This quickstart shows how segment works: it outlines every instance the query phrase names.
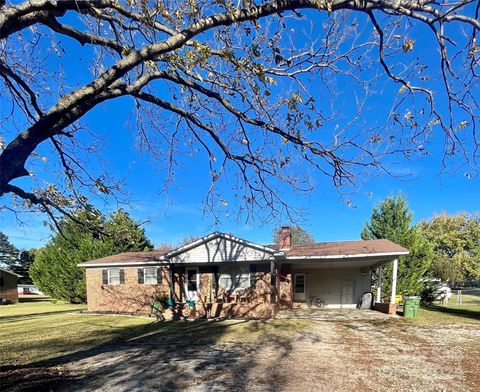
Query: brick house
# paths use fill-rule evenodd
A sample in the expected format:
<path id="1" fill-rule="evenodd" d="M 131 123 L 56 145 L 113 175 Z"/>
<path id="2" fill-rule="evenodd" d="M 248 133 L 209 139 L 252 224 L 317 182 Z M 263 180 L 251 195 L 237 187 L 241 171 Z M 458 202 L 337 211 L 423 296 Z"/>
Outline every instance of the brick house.
<path id="1" fill-rule="evenodd" d="M 17 280 L 21 276 L 9 270 L 4 269 L 0 269 L 0 304 L 7 303 L 17 303 L 18 299 Z"/>
<path id="2" fill-rule="evenodd" d="M 146 313 L 150 304 L 159 296 L 168 295 L 175 303 L 167 317 L 198 317 L 271 318 L 279 309 L 308 305 L 314 302 L 322 306 L 348 308 L 356 307 L 361 295 L 372 290 L 372 271 L 379 268 L 380 274 L 383 265 L 390 262 L 394 265 L 391 303 L 394 303 L 396 280 L 397 258 L 408 253 L 406 249 L 388 240 L 355 241 L 291 244 L 291 232 L 289 227 L 282 227 L 279 244 L 261 245 L 228 234 L 216 232 L 169 252 L 140 252 L 119 254 L 83 263 L 79 266 L 86 268 L 87 300 L 89 310 L 99 312 L 117 312 Z M 380 310 L 392 311 L 392 307 L 388 304 L 377 304 Z M 382 299 L 379 287 L 376 294 L 378 303 Z"/>

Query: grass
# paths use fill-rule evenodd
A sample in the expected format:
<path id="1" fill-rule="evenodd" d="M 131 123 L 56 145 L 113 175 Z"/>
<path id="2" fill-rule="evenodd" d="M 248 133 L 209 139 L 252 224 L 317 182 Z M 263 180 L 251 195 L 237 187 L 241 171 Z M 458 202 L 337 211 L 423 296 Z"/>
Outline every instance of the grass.
<path id="1" fill-rule="evenodd" d="M 423 324 L 427 324 L 431 323 L 438 324 L 480 324 L 480 289 L 476 290 L 464 291 L 470 294 L 462 294 L 462 305 L 456 305 L 457 295 L 453 294 L 449 301 L 448 305 L 442 305 L 434 304 L 429 306 L 421 307 L 418 318 L 414 321 Z"/>
<path id="2" fill-rule="evenodd" d="M 0 307 L 0 363 L 3 370 L 26 366 L 40 366 L 65 363 L 72 356 L 82 352 L 87 353 L 109 343 L 122 343 L 147 341 L 167 345 L 209 344 L 217 342 L 235 342 L 247 339 L 251 342 L 264 339 L 289 339 L 297 331 L 301 330 L 311 323 L 307 320 L 247 321 L 241 320 L 233 320 L 217 322 L 203 321 L 182 322 L 178 321 L 161 322 L 146 318 L 108 315 L 91 315 L 78 313 L 87 307 L 84 305 L 75 305 L 46 301 L 25 302 Z"/>

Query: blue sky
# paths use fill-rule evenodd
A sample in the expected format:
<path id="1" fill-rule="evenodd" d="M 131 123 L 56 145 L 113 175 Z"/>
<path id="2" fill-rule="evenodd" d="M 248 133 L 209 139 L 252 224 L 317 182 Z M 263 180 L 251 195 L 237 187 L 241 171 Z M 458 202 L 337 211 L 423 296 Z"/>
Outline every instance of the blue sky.
<path id="1" fill-rule="evenodd" d="M 267 243 L 271 241 L 273 227 L 280 223 L 236 222 L 235 218 L 223 215 L 219 224 L 215 225 L 212 216 L 202 213 L 208 175 L 207 166 L 201 155 L 182 159 L 185 167 L 177 172 L 177 180 L 166 194 L 161 192 L 165 173 L 156 162 L 142 154 L 135 145 L 135 140 L 130 114 L 131 103 L 125 99 L 105 104 L 89 113 L 82 121 L 106 138 L 106 145 L 102 155 L 109 163 L 110 169 L 116 174 L 126 179 L 127 188 L 131 191 L 132 200 L 127 209 L 135 219 L 148 222 L 144 226 L 148 235 L 156 245 L 167 243 L 174 244 L 189 235 L 204 235 L 215 230 L 229 232 L 255 242 Z M 454 175 L 450 172 L 441 173 L 442 139 L 437 136 L 428 147 L 431 155 L 414 157 L 410 160 L 401 160 L 390 164 L 390 169 L 397 175 L 412 174 L 411 180 L 399 180 L 384 174 L 370 176 L 361 180 L 361 184 L 348 195 L 340 195 L 327 178 L 316 176 L 316 190 L 308 195 L 285 194 L 285 199 L 288 203 L 305 211 L 301 225 L 313 234 L 317 241 L 326 241 L 358 239 L 362 226 L 369 217 L 373 207 L 386 197 L 402 192 L 406 195 L 414 215 L 415 222 L 442 212 L 453 213 L 464 211 L 472 213 L 479 211 L 480 189 L 478 176 L 468 179 L 463 169 L 457 171 Z M 40 247 L 47 242 L 51 231 L 43 225 L 44 216 L 31 214 L 21 216 L 25 223 L 21 226 L 12 214 L 3 211 L 0 220 L 0 230 L 6 233 L 18 248 Z M 71 74 L 72 85 L 88 81 L 88 74 L 76 71 L 83 69 L 72 55 L 65 60 L 53 59 L 51 65 L 54 69 L 60 60 L 65 70 Z M 380 95 L 370 101 L 374 106 L 369 120 L 374 122 L 374 117 L 383 107 L 384 97 Z M 88 56 L 83 49 L 65 41 L 65 48 L 86 60 Z M 353 110 L 351 96 L 345 95 L 339 103 L 347 112 Z M 107 205 L 97 204 L 100 209 L 107 212 L 115 208 L 113 202 Z M 431 52 L 420 50 L 411 55 L 429 56 Z M 386 93 L 397 90 L 399 86 L 386 85 Z M 40 152 L 50 159 L 50 150 L 42 147 Z M 48 168 L 50 163 L 37 162 L 37 166 Z M 31 179 L 22 179 L 22 183 L 29 187 Z M 89 140 L 87 134 L 80 136 L 84 141 Z M 228 189 L 222 189 L 227 196 L 232 192 Z M 52 174 L 47 174 L 46 178 L 52 178 Z"/>

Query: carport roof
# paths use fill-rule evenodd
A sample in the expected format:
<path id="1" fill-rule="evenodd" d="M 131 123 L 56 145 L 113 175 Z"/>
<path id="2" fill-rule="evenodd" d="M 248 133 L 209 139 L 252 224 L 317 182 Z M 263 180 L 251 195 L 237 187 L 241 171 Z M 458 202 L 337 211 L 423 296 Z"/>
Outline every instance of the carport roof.
<path id="1" fill-rule="evenodd" d="M 314 243 L 294 244 L 287 250 L 282 250 L 287 258 L 334 258 L 357 257 L 397 255 L 408 254 L 408 250 L 401 246 L 391 241 L 384 239 L 376 240 L 364 240 Z M 269 247 L 278 249 L 278 245 L 269 245 Z"/>

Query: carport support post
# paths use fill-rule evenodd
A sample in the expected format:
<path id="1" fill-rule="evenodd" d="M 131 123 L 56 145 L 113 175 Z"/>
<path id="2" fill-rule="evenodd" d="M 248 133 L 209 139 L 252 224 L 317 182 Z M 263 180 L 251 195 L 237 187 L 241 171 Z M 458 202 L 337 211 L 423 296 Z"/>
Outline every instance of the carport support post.
<path id="1" fill-rule="evenodd" d="M 392 280 L 391 296 L 391 300 L 390 302 L 391 304 L 395 304 L 396 290 L 397 280 L 398 260 L 396 257 L 393 261 Z"/>
<path id="2" fill-rule="evenodd" d="M 377 289 L 376 296 L 376 302 L 381 302 L 381 295 L 382 277 L 382 267 L 381 265 L 378 269 Z"/>

